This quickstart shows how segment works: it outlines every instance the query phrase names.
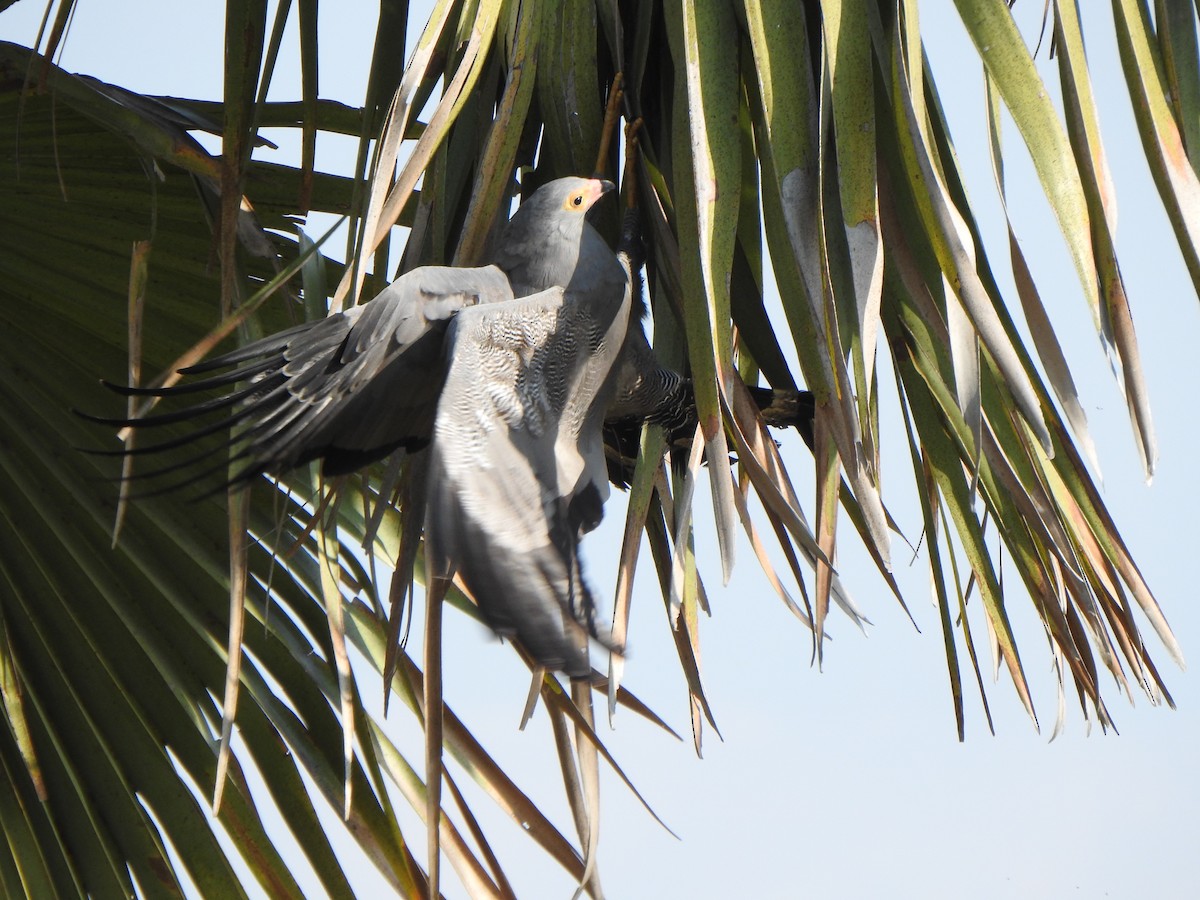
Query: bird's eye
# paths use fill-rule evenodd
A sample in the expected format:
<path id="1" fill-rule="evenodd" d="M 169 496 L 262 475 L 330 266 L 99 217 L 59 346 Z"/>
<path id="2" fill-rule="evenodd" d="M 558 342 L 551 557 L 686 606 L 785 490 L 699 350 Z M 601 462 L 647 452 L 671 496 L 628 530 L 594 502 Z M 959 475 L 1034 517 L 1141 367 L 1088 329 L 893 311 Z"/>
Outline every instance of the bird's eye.
<path id="1" fill-rule="evenodd" d="M 572 205 L 576 207 L 580 207 L 583 203 L 584 198 L 582 194 L 576 194 L 572 199 Z"/>

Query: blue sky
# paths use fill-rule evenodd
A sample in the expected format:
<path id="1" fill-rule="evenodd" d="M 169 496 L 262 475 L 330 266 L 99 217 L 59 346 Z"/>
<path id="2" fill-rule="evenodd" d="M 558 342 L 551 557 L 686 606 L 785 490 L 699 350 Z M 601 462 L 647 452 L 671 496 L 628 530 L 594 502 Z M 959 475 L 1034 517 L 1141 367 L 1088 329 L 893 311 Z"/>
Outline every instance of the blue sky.
<path id="1" fill-rule="evenodd" d="M 1014 577 L 1007 598 L 1043 728 L 1036 734 L 1004 675 L 988 692 L 998 736 L 989 736 L 977 694 L 967 689 L 967 742 L 957 742 L 936 611 L 929 602 L 927 558 L 893 546 L 897 575 L 922 632 L 914 630 L 845 526 L 839 554 L 841 576 L 874 623 L 866 637 L 836 617 L 823 671 L 810 667 L 810 637 L 774 596 L 743 541 L 733 582 L 723 589 L 711 533 L 701 528 L 700 559 L 714 611 L 701 625 L 705 682 L 724 740 L 707 730 L 703 757 L 627 714 L 601 736 L 679 841 L 662 831 L 615 778 L 605 779 L 600 871 L 610 897 L 792 897 L 808 894 L 830 898 L 1200 897 L 1199 695 L 1193 675 L 1179 672 L 1154 648 L 1179 710 L 1154 709 L 1140 696 L 1132 709 L 1108 683 L 1105 693 L 1121 735 L 1088 733 L 1072 696 L 1064 734 L 1048 744 L 1057 702 L 1046 640 Z M 1200 613 L 1189 568 L 1196 556 L 1190 510 L 1200 509 L 1195 402 L 1200 378 L 1200 307 L 1140 152 L 1105 4 L 1085 4 L 1085 32 L 1120 208 L 1117 248 L 1134 313 L 1158 429 L 1160 460 L 1153 486 L 1145 486 L 1124 408 L 1062 242 L 1013 129 L 1006 131 L 1007 175 L 1015 226 L 1076 378 L 1105 474 L 1103 494 L 1188 656 L 1200 659 Z M 137 91 L 219 98 L 223 3 L 81 2 L 61 64 Z M 449 616 L 446 643 L 447 697 L 459 714 L 565 832 L 572 831 L 545 716 L 517 732 L 528 680 L 524 667 L 475 623 Z M 949 0 L 922 0 L 923 34 L 994 269 L 1013 304 L 1005 234 L 988 159 L 979 63 Z M 655 583 L 643 576 L 636 585 L 626 684 L 680 732 L 688 733 L 687 700 Z M 326 5 L 321 21 L 321 95 L 361 103 L 376 6 L 364 0 Z M 569 896 L 572 886 L 505 817 L 476 804 L 520 896 Z M 883 378 L 884 500 L 915 543 L 920 523 L 893 389 Z M 619 496 L 585 546 L 593 586 L 608 596 L 624 511 Z M 0 39 L 32 43 L 42 3 L 24 0 L 0 15 Z M 803 499 L 812 497 L 808 452 L 790 436 L 783 446 Z M 344 171 L 352 143 L 330 139 L 318 147 L 318 168 Z M 393 714 L 399 744 L 420 760 L 420 740 L 411 721 Z M 286 40 L 276 84 L 294 84 L 296 42 Z M 1028 38 L 1037 27 L 1042 5 L 1025 3 L 1016 10 Z M 1043 48 L 1038 65 L 1055 93 L 1058 73 Z M 362 862 L 363 891 L 370 891 L 371 873 Z"/>

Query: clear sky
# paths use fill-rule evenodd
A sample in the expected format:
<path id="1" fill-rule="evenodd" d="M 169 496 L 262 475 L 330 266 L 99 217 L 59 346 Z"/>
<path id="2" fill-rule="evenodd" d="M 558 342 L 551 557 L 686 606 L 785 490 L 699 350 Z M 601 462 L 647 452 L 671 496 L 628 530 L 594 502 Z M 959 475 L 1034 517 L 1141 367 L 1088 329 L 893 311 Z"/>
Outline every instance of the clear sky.
<path id="1" fill-rule="evenodd" d="M 664 833 L 615 778 L 605 776 L 601 864 L 604 887 L 613 898 L 676 897 L 837 898 L 1200 897 L 1199 693 L 1194 675 L 1179 672 L 1152 643 L 1179 710 L 1153 709 L 1140 694 L 1132 708 L 1106 683 L 1106 698 L 1121 735 L 1088 734 L 1072 692 L 1068 697 L 1066 732 L 1048 744 L 1057 705 L 1049 651 L 1031 605 L 1011 571 L 1007 599 L 1043 729 L 1036 734 L 1005 676 L 988 691 L 998 736 L 989 736 L 977 694 L 966 692 L 967 742 L 957 742 L 937 614 L 929 600 L 927 558 L 893 546 L 897 574 L 922 633 L 913 629 L 844 525 L 838 570 L 874 625 L 865 638 L 835 614 L 823 672 L 810 666 L 810 636 L 773 595 L 743 541 L 733 582 L 723 589 L 710 533 L 702 528 L 699 556 L 714 612 L 701 626 L 705 682 L 724 740 L 706 730 L 703 758 L 627 713 L 601 735 L 641 791 L 682 840 Z M 1200 659 L 1200 612 L 1188 568 L 1197 558 L 1190 510 L 1200 508 L 1195 400 L 1200 378 L 1200 308 L 1141 153 L 1113 40 L 1108 4 L 1082 4 L 1092 70 L 1120 205 L 1117 248 L 1134 313 L 1158 430 L 1160 461 L 1152 488 L 1144 484 L 1125 412 L 1074 273 L 1014 129 L 1006 131 L 1008 183 L 1017 232 L 1073 369 L 1103 466 L 1105 498 L 1189 658 Z M 81 2 L 62 63 L 68 69 L 149 93 L 220 98 L 223 3 Z M 517 732 L 529 678 L 523 665 L 473 623 L 451 614 L 446 624 L 446 694 L 458 714 L 567 835 L 572 832 L 546 717 Z M 980 64 L 949 0 L 922 0 L 923 36 L 995 271 L 1014 305 L 1004 228 L 988 161 Z M 687 700 L 655 583 L 643 576 L 636 587 L 626 684 L 682 734 L 688 733 Z M 377 7 L 365 0 L 324 5 L 321 20 L 321 96 L 360 104 Z M 475 803 L 520 897 L 570 896 L 572 885 L 506 818 Z M 921 524 L 893 390 L 886 376 L 882 386 L 885 501 L 915 544 Z M 608 507 L 605 525 L 584 543 L 597 593 L 610 595 L 624 509 L 619 495 Z M 0 15 L 0 39 L 32 43 L 42 3 L 24 0 Z M 812 496 L 809 456 L 797 438 L 787 437 L 783 449 L 803 498 Z M 344 172 L 353 143 L 323 138 L 317 167 Z M 411 719 L 392 714 L 399 744 L 420 761 L 420 738 Z M 276 84 L 295 84 L 296 42 L 286 41 Z M 1015 11 L 1032 42 L 1042 4 L 1022 2 Z M 1056 93 L 1057 73 L 1043 46 L 1038 65 Z M 364 896 L 373 875 L 363 862 Z"/>

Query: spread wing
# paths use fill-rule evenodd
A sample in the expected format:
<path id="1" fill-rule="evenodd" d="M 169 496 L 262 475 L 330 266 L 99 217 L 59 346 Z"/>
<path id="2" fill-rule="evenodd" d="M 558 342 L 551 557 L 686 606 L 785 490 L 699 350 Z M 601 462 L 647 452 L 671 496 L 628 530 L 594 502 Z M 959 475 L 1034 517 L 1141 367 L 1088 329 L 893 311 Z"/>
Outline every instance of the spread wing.
<path id="1" fill-rule="evenodd" d="M 540 663 L 578 678 L 589 676 L 588 638 L 599 638 L 593 619 L 594 605 L 581 573 L 578 551 L 580 535 L 598 524 L 608 489 L 601 442 L 602 413 L 611 389 L 610 371 L 621 346 L 628 317 L 628 291 L 584 296 L 558 288 L 506 303 L 462 311 L 451 328 L 448 371 L 435 425 L 426 529 L 427 547 L 435 572 L 457 571 L 495 631 L 516 637 Z"/>
<path id="2" fill-rule="evenodd" d="M 326 475 L 352 471 L 401 447 L 417 449 L 429 443 L 444 370 L 443 347 L 447 324 L 460 309 L 512 299 L 507 277 L 496 267 L 469 269 L 424 266 L 407 273 L 367 303 L 317 321 L 296 326 L 185 370 L 183 374 L 208 376 L 165 389 L 114 388 L 123 393 L 176 397 L 203 391 L 225 391 L 214 398 L 175 411 L 129 420 L 101 420 L 142 429 L 161 424 L 193 420 L 221 410 L 226 415 L 175 440 L 134 448 L 135 453 L 155 452 L 190 443 L 193 439 L 244 423 L 236 438 L 241 467 L 234 481 L 245 481 L 263 472 L 279 472 L 313 459 L 323 458 Z M 189 460 L 158 473 L 188 465 Z"/>

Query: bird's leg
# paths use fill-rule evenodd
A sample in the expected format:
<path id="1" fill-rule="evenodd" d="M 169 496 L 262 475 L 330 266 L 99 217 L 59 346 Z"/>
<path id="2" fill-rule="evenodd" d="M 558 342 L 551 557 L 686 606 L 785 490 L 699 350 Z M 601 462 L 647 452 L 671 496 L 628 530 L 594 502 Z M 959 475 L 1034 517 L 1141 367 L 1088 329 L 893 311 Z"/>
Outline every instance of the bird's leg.
<path id="1" fill-rule="evenodd" d="M 795 427 L 809 448 L 814 449 L 814 423 L 815 407 L 814 398 L 811 392 L 755 386 L 747 386 L 758 408 L 763 420 L 767 425 L 777 428 Z"/>
<path id="2" fill-rule="evenodd" d="M 643 270 L 646 260 L 646 247 L 642 238 L 637 199 L 636 163 L 638 151 L 637 134 L 644 121 L 640 118 L 627 126 L 625 134 L 625 157 L 622 184 L 625 202 L 621 231 L 618 243 L 618 257 L 629 273 L 633 301 L 631 305 L 631 325 L 635 323 L 640 328 L 640 323 L 647 313 L 643 277 Z"/>
<path id="3" fill-rule="evenodd" d="M 628 260 L 637 297 L 641 295 L 641 271 L 645 263 L 646 251 L 641 235 L 640 222 L 638 211 L 636 181 L 636 164 L 638 149 L 637 134 L 644 121 L 640 118 L 627 125 L 625 136 L 625 160 L 622 178 L 622 185 L 625 201 L 625 209 L 618 249 Z"/>
<path id="4" fill-rule="evenodd" d="M 622 97 L 623 73 L 617 72 L 614 77 L 610 90 L 603 123 L 598 153 L 593 177 L 602 178 L 605 172 L 613 134 L 620 116 L 620 102 Z"/>

